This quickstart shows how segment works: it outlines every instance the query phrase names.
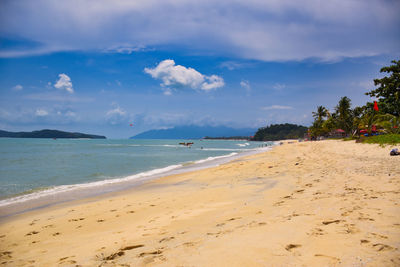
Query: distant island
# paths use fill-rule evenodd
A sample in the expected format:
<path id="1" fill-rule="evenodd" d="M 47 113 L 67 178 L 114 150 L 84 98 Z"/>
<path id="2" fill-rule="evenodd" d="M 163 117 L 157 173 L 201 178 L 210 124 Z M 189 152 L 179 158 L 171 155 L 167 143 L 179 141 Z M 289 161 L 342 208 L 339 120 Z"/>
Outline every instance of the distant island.
<path id="1" fill-rule="evenodd" d="M 88 134 L 81 133 L 75 132 L 66 132 L 57 130 L 53 130 L 46 129 L 42 130 L 29 132 L 11 132 L 0 130 L 0 137 L 17 138 L 78 138 L 99 139 L 106 139 L 106 137 L 104 136 Z"/>
<path id="2" fill-rule="evenodd" d="M 244 137 L 253 136 L 257 129 L 253 128 L 243 128 L 239 129 L 222 126 L 215 127 L 213 126 L 199 126 L 189 125 L 187 126 L 178 126 L 171 128 L 167 129 L 163 129 L 151 130 L 141 133 L 130 138 L 131 139 L 201 139 L 207 136 L 224 137 L 222 136 L 231 137 L 233 136 L 238 137 Z"/>
<path id="3" fill-rule="evenodd" d="M 293 124 L 286 123 L 284 124 L 273 124 L 269 126 L 265 127 L 259 128 L 252 139 L 254 141 L 274 141 L 288 139 L 294 139 L 303 138 L 305 133 L 307 133 L 308 128 L 304 126 Z"/>

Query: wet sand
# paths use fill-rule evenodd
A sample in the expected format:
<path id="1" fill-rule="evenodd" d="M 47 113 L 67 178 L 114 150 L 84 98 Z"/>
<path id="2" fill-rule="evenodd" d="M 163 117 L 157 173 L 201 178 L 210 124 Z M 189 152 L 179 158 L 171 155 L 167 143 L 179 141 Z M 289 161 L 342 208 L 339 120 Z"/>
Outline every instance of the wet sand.
<path id="1" fill-rule="evenodd" d="M 399 206 L 400 180 L 400 157 L 389 157 L 390 147 L 329 140 L 325 141 L 284 144 L 276 147 L 271 151 L 239 159 L 217 167 L 162 178 L 121 193 L 69 203 L 29 212 L 3 220 L 0 224 L 0 264 L 8 266 L 160 266 L 400 266 L 400 210 Z"/>

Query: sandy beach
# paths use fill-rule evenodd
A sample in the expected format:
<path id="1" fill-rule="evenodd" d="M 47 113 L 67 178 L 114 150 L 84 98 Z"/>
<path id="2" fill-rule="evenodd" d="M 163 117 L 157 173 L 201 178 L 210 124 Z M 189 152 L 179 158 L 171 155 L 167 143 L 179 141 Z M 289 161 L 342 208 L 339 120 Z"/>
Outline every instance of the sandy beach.
<path id="1" fill-rule="evenodd" d="M 161 178 L 130 190 L 101 197 L 72 202 L 24 213 L 4 220 L 0 222 L 0 264 L 7 266 L 240 266 L 400 266 L 400 210 L 399 206 L 400 180 L 400 157 L 389 157 L 390 147 L 330 140 L 316 142 L 288 143 L 275 147 L 271 151 L 246 157 L 213 168 Z"/>

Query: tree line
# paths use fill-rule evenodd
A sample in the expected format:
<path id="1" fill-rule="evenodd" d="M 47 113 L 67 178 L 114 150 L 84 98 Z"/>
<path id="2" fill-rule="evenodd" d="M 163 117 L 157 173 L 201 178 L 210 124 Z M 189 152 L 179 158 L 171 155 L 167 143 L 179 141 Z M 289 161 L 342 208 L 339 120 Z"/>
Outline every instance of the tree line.
<path id="1" fill-rule="evenodd" d="M 380 131 L 386 133 L 400 134 L 400 61 L 392 60 L 393 65 L 381 68 L 380 72 L 389 75 L 379 79 L 374 79 L 374 84 L 377 88 L 364 94 L 378 99 L 373 102 L 368 102 L 364 105 L 360 107 L 357 106 L 352 109 L 351 100 L 346 96 L 341 98 L 331 114 L 325 106 L 318 106 L 316 112 L 312 112 L 314 120 L 312 125 L 309 129 L 312 137 L 326 136 L 338 129 L 343 130 L 346 136 L 350 136 L 354 137 L 359 136 L 363 133 L 371 134 L 376 131 Z"/>

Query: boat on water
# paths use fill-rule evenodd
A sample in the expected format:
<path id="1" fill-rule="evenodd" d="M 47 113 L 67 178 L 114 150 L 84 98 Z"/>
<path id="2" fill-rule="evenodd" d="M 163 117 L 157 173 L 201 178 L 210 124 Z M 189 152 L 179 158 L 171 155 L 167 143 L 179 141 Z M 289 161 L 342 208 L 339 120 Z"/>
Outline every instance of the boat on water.
<path id="1" fill-rule="evenodd" d="M 191 142 L 186 142 L 188 143 L 184 142 L 182 142 L 178 144 L 183 145 L 189 147 L 195 143 Z"/>

